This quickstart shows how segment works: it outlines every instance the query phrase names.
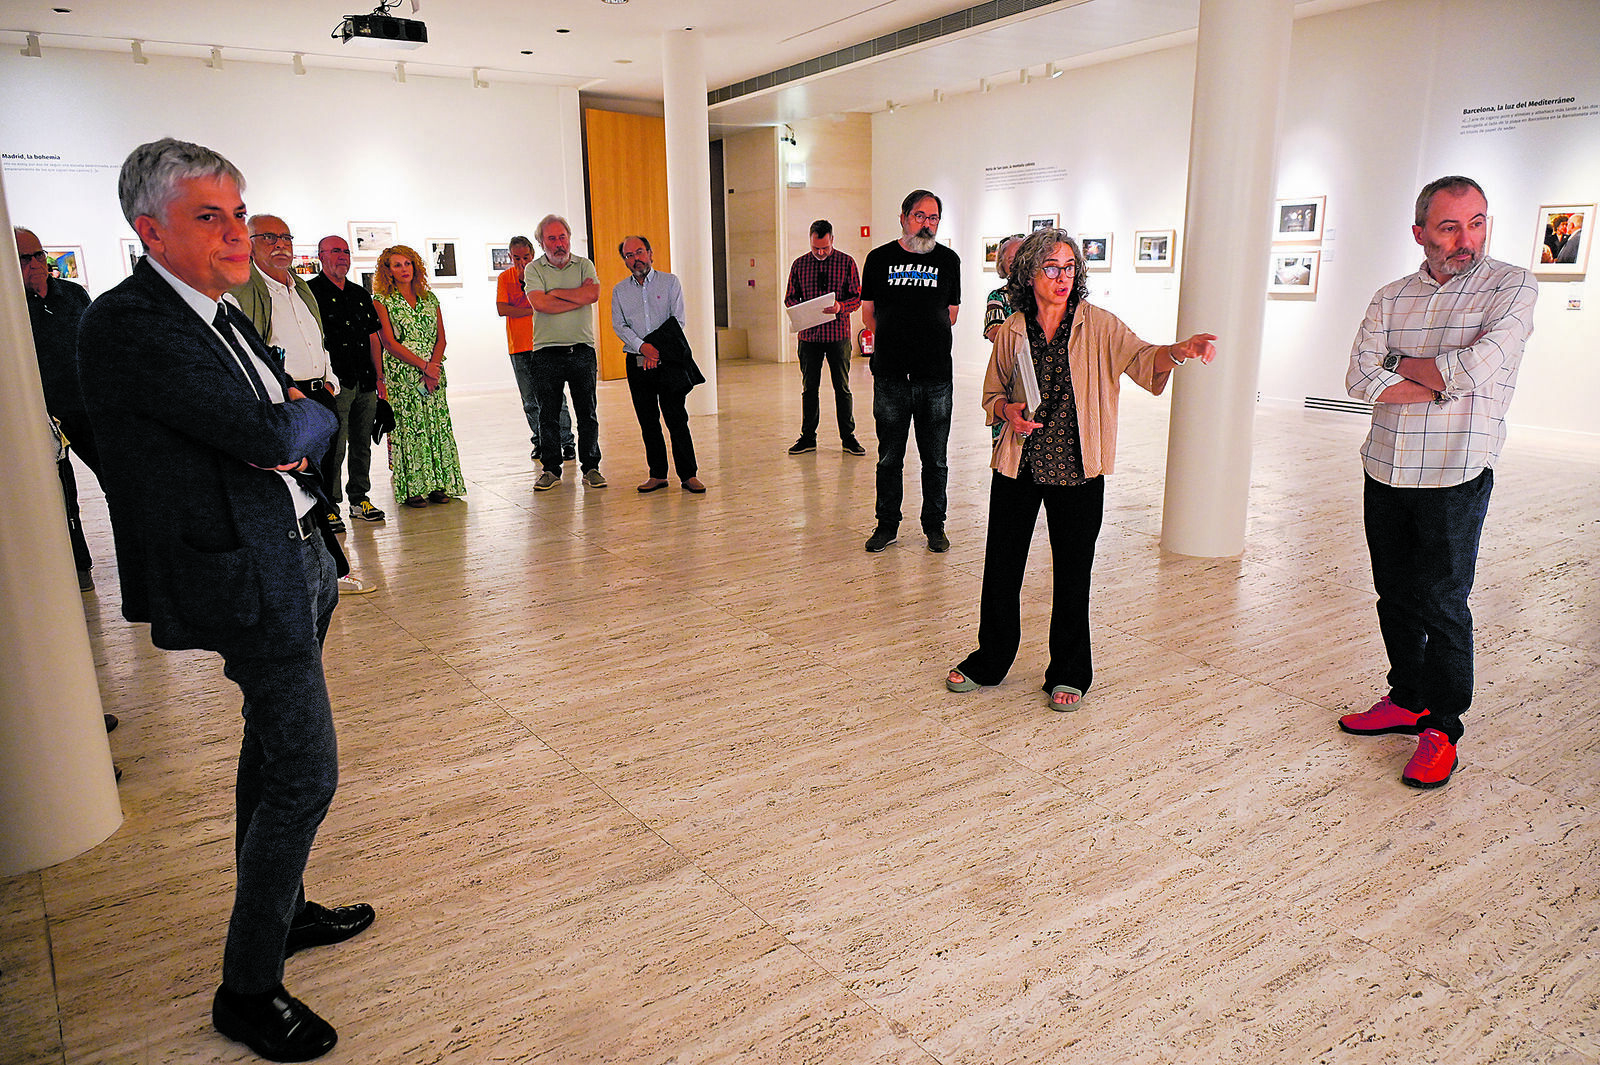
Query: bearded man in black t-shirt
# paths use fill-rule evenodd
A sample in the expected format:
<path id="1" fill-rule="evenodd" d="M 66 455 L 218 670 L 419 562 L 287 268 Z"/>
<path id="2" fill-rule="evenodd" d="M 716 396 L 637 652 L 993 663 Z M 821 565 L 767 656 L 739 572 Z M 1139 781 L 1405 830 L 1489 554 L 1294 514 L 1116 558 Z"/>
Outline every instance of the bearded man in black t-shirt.
<path id="1" fill-rule="evenodd" d="M 953 401 L 952 364 L 953 330 L 960 304 L 960 259 L 953 250 L 935 241 L 943 204 L 933 192 L 917 189 L 904 198 L 900 218 L 902 238 L 871 250 L 862 269 L 862 321 L 875 335 L 875 350 L 869 363 L 874 377 L 874 414 L 879 453 L 876 474 L 876 528 L 865 544 L 867 552 L 880 552 L 895 541 L 902 514 L 904 454 L 914 423 L 922 473 L 922 525 L 930 552 L 943 553 L 951 546 L 945 532 L 947 480 L 947 446 Z"/>

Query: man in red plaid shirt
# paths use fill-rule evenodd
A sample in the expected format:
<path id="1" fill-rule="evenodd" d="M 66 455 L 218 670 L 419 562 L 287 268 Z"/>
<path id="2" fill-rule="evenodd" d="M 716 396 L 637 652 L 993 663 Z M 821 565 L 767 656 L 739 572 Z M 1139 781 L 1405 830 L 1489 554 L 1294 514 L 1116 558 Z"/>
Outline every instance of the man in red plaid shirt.
<path id="1" fill-rule="evenodd" d="M 799 332 L 798 356 L 802 377 L 802 429 L 799 437 L 787 452 L 793 456 L 816 451 L 816 432 L 819 422 L 819 390 L 822 365 L 825 359 L 830 369 L 835 399 L 837 423 L 844 452 L 860 457 L 866 452 L 854 435 L 853 399 L 849 381 L 851 354 L 850 315 L 860 306 L 860 280 L 857 265 L 850 255 L 834 249 L 833 228 L 828 220 L 816 220 L 810 227 L 810 251 L 795 260 L 791 267 L 785 299 L 786 306 L 793 306 L 831 292 L 837 298 L 827 311 L 835 316 L 832 321 Z"/>

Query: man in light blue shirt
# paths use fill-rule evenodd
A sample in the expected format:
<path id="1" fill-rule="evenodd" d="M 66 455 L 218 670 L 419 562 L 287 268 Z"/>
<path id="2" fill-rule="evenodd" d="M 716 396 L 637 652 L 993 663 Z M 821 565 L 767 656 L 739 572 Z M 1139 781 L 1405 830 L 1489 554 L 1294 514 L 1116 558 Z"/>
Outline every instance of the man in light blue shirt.
<path id="1" fill-rule="evenodd" d="M 681 334 L 686 317 L 681 284 L 674 275 L 653 270 L 650 243 L 642 236 L 629 236 L 619 246 L 619 252 L 631 275 L 614 287 L 611 306 L 613 328 L 625 346 L 628 385 L 641 430 L 649 469 L 649 478 L 637 487 L 644 494 L 667 486 L 667 450 L 660 423 L 664 420 L 671 438 L 673 464 L 684 489 L 699 495 L 707 490 L 699 478 L 685 404 L 688 390 L 682 371 L 674 372 L 673 365 L 688 359 L 688 347 Z M 681 343 L 681 357 L 674 351 L 666 352 L 667 367 L 663 367 L 662 339 L 656 332 L 664 327 Z"/>

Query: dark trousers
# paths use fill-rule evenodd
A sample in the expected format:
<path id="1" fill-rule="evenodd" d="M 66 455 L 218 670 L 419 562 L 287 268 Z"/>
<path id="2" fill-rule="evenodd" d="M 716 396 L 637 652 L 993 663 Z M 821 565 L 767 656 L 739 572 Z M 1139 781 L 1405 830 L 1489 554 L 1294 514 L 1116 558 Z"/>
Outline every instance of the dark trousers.
<path id="1" fill-rule="evenodd" d="M 650 478 L 665 479 L 667 474 L 667 450 L 660 423 L 665 421 L 671 442 L 673 464 L 680 482 L 697 476 L 697 466 L 685 404 L 687 395 L 674 389 L 664 390 L 660 389 L 661 368 L 647 369 L 638 364 L 640 356 L 631 352 L 626 356 L 627 379 L 635 413 L 640 426 Z"/>
<path id="2" fill-rule="evenodd" d="M 93 563 L 81 526 L 76 477 L 68 454 L 58 462 L 58 476 L 61 484 L 70 540 L 76 569 L 81 572 L 92 569 Z M 99 472 L 99 457 L 93 434 L 86 416 L 81 415 L 63 417 L 57 416 L 63 434 L 68 442 L 70 454 L 75 454 L 98 478 Z"/>
<path id="3" fill-rule="evenodd" d="M 346 497 L 354 504 L 370 498 L 371 435 L 376 413 L 377 390 L 363 390 L 353 386 L 342 388 L 335 398 L 334 412 L 339 417 L 339 431 L 331 443 L 320 467 L 325 492 L 335 507 Z M 340 486 L 348 454 L 348 478 L 342 495 Z"/>
<path id="4" fill-rule="evenodd" d="M 1419 724 L 1440 730 L 1457 742 L 1464 732 L 1460 717 L 1471 705 L 1474 667 L 1472 621 L 1468 600 L 1473 585 L 1481 532 L 1493 486 L 1493 470 L 1487 470 L 1469 482 L 1446 488 L 1395 488 L 1366 477 L 1364 492 L 1364 520 L 1378 599 L 1377 612 L 1390 667 L 1387 677 L 1391 700 L 1407 710 L 1429 712 Z"/>
<path id="5" fill-rule="evenodd" d="M 598 468 L 601 462 L 596 405 L 597 361 L 594 348 L 588 345 L 538 348 L 530 361 L 540 406 L 539 460 L 543 468 L 556 476 L 562 473 L 562 456 L 559 415 L 563 407 L 563 387 L 570 392 L 579 445 L 577 454 L 582 471 Z"/>
<path id="6" fill-rule="evenodd" d="M 921 519 L 924 530 L 943 525 L 946 515 L 948 474 L 947 449 L 953 398 L 953 382 L 877 377 L 874 382 L 874 414 L 878 448 L 876 475 L 876 518 L 878 525 L 897 528 L 902 518 L 904 456 L 913 421 L 921 466 L 922 502 Z"/>
<path id="7" fill-rule="evenodd" d="M 530 351 L 510 353 L 510 359 L 521 398 L 523 410 L 530 432 L 530 458 L 537 462 L 541 453 L 539 440 L 542 430 L 542 414 L 537 382 L 531 363 L 534 354 Z M 571 417 L 566 399 L 563 394 L 558 422 L 563 453 L 574 446 Z"/>
<path id="8" fill-rule="evenodd" d="M 829 367 L 836 408 L 836 419 L 841 441 L 848 442 L 854 439 L 853 397 L 850 386 L 851 343 L 849 339 L 832 342 L 798 341 L 798 357 L 802 380 L 802 423 L 800 438 L 814 442 L 820 419 L 819 391 L 822 366 L 825 360 Z"/>
<path id="9" fill-rule="evenodd" d="M 224 672 L 242 690 L 244 727 L 236 781 L 236 891 L 224 955 L 223 981 L 232 991 L 249 994 L 270 990 L 282 982 L 285 943 L 292 920 L 304 903 L 303 874 L 315 837 L 336 790 L 338 775 L 335 729 L 322 664 L 321 648 L 338 596 L 334 561 L 317 535 L 303 541 L 304 573 L 281 576 L 285 580 L 305 580 L 316 609 L 315 628 L 287 647 L 242 646 L 223 650 Z"/>
<path id="10" fill-rule="evenodd" d="M 1015 479 L 992 471 L 977 650 L 956 667 L 967 677 L 987 686 L 1002 682 L 1015 659 L 1020 641 L 1020 592 L 1040 504 L 1045 508 L 1052 556 L 1053 591 L 1049 643 L 1051 653 L 1042 689 L 1064 684 L 1088 692 L 1093 676 L 1089 621 L 1090 580 L 1097 537 L 1102 524 L 1105 480 L 1099 476 L 1079 486 L 1036 485 L 1026 464 Z"/>

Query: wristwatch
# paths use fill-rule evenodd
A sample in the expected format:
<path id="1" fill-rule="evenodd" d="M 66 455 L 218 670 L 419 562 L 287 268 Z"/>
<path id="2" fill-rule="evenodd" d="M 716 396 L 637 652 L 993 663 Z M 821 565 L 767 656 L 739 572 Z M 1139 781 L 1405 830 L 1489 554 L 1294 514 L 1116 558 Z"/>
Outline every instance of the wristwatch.
<path id="1" fill-rule="evenodd" d="M 1403 356 L 1400 353 L 1391 351 L 1384 358 L 1382 362 L 1383 369 L 1390 372 L 1397 372 L 1399 367 L 1400 362 Z"/>

